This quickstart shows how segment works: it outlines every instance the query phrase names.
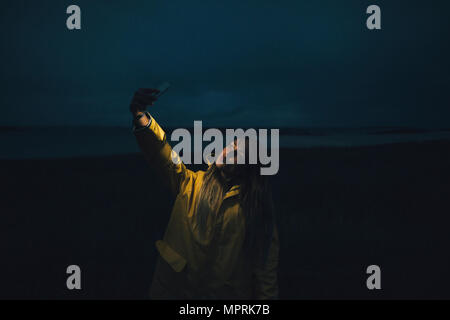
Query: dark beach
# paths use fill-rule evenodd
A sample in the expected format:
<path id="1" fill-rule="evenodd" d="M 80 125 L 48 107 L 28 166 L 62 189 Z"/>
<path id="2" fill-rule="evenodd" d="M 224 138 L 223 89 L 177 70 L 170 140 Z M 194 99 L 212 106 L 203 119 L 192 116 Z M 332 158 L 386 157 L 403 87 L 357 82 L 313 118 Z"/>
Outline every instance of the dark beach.
<path id="1" fill-rule="evenodd" d="M 450 298 L 450 234 L 448 230 L 450 219 L 450 141 L 392 144 L 366 147 L 282 149 L 280 155 L 280 171 L 272 180 L 277 211 L 281 244 L 279 277 L 281 298 L 289 299 L 338 298 Z M 0 160 L 1 196 L 1 298 L 116 299 L 147 299 L 156 257 L 155 241 L 161 238 L 168 220 L 173 199 L 164 185 L 149 168 L 140 153 L 114 156 L 50 159 Z M 380 265 L 382 272 L 382 291 L 369 291 L 366 287 L 366 267 L 372 264 Z M 82 270 L 82 290 L 75 292 L 66 289 L 66 266 L 78 264 Z"/>

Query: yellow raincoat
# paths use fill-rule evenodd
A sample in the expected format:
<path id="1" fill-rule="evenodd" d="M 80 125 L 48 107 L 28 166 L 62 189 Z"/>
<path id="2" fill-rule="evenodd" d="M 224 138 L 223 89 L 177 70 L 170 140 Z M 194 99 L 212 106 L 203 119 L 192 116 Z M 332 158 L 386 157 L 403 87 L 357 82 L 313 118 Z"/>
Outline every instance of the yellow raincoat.
<path id="1" fill-rule="evenodd" d="M 201 238 L 196 227 L 195 210 L 205 171 L 194 172 L 186 168 L 167 142 L 165 132 L 152 117 L 148 128 L 135 133 L 136 139 L 148 162 L 169 186 L 176 198 L 163 240 L 155 241 L 159 255 L 153 279 L 150 295 L 152 299 L 276 299 L 278 295 L 277 271 L 279 246 L 277 231 L 275 227 L 265 264 L 254 265 L 243 252 L 243 245 L 245 233 L 245 219 L 238 200 L 239 185 L 231 187 L 224 197 L 217 220 L 212 222 L 208 218 L 207 229 L 214 238 Z"/>

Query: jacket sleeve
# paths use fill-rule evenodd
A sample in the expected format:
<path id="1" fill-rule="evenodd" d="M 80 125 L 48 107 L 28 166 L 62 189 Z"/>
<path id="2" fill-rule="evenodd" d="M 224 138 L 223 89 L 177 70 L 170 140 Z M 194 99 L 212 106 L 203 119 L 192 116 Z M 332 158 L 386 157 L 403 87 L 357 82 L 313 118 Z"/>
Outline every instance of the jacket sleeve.
<path id="1" fill-rule="evenodd" d="M 279 247 L 279 241 L 277 229 L 275 226 L 272 239 L 266 260 L 264 264 L 261 264 L 254 267 L 254 293 L 255 299 L 278 299 L 278 269 Z"/>
<path id="2" fill-rule="evenodd" d="M 174 151 L 166 140 L 166 135 L 164 131 L 155 120 L 154 118 L 147 113 L 150 118 L 150 125 L 142 130 L 133 130 L 139 146 L 142 151 L 147 162 L 152 166 L 156 173 L 160 175 L 162 179 L 170 188 L 175 195 L 179 193 L 181 186 L 194 172 L 188 170 L 180 158 L 178 154 Z"/>

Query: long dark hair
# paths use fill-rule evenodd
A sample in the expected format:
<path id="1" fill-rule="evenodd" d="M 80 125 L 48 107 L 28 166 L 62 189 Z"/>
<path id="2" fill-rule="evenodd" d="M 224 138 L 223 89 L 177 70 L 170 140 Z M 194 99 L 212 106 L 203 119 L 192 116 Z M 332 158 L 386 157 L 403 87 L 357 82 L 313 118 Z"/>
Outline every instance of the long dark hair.
<path id="1" fill-rule="evenodd" d="M 232 174 L 227 179 L 221 174 L 221 170 L 214 163 L 206 170 L 200 192 L 196 214 L 197 217 L 196 222 L 203 239 L 208 239 L 213 231 L 207 228 L 208 220 L 215 221 L 218 217 L 220 206 L 228 186 L 235 184 L 240 184 L 239 201 L 245 217 L 245 234 L 244 249 L 246 256 L 251 258 L 252 261 L 264 261 L 272 238 L 275 222 L 274 210 L 271 192 L 267 176 L 260 175 L 260 165 L 246 164 L 235 165 L 231 164 L 227 166 L 235 166 Z"/>

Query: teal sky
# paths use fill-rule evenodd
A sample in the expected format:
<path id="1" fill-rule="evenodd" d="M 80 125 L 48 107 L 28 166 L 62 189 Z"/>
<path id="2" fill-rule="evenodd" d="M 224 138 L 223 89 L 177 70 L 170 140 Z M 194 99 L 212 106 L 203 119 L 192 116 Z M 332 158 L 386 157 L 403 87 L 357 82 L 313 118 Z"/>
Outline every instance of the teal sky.
<path id="1" fill-rule="evenodd" d="M 287 1 L 180 1 L 99 1 L 31 1 L 9 0 L 2 2 L 1 21 L 1 110 L 0 125 L 82 125 L 129 126 L 128 105 L 134 90 L 164 81 L 172 82 L 172 86 L 151 111 L 164 126 L 192 126 L 194 120 L 203 120 L 206 126 L 256 126 L 289 127 L 342 126 L 346 127 L 398 125 L 428 127 L 450 127 L 449 90 L 450 23 L 448 17 L 450 6 L 449 1 L 337 1 L 333 0 Z M 377 3 L 382 9 L 382 30 L 370 31 L 365 27 L 366 7 Z M 79 4 L 82 14 L 82 30 L 70 31 L 66 28 L 66 8 L 71 4 Z"/>

